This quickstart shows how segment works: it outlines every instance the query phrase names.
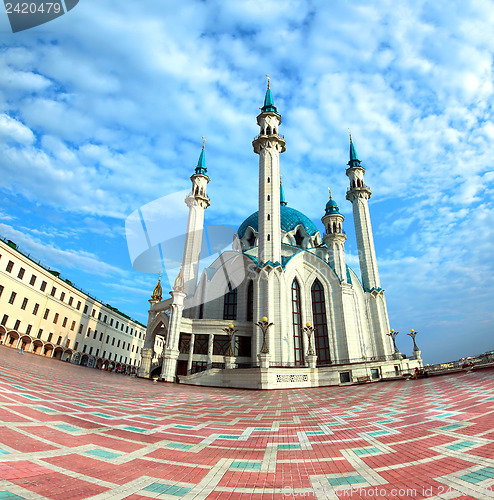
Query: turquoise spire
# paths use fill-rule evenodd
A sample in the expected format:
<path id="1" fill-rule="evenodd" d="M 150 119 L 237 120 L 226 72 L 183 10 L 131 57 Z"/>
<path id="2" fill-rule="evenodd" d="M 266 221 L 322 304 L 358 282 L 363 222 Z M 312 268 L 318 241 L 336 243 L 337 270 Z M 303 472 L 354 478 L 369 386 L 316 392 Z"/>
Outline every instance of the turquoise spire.
<path id="1" fill-rule="evenodd" d="M 277 109 L 274 103 L 270 87 L 270 79 L 268 76 L 268 85 L 266 93 L 264 102 L 264 106 L 261 109 L 263 113 L 268 112 L 272 112 L 278 114 Z"/>
<path id="2" fill-rule="evenodd" d="M 285 197 L 283 188 L 281 178 L 280 180 L 280 205 L 282 206 L 286 206 L 287 204 L 286 200 L 285 202 Z"/>
<path id="3" fill-rule="evenodd" d="M 350 160 L 347 164 L 351 167 L 349 168 L 361 166 L 361 161 L 359 160 L 352 139 L 351 134 L 349 131 L 350 137 Z"/>
<path id="4" fill-rule="evenodd" d="M 330 188 L 328 187 L 330 198 L 327 204 L 326 203 L 325 215 L 340 214 L 338 205 L 337 204 L 332 198 L 332 196 Z"/>
<path id="5" fill-rule="evenodd" d="M 207 175 L 207 170 L 205 162 L 205 139 L 203 136 L 203 144 L 200 156 L 197 165 L 195 169 L 195 174 L 198 175 Z"/>

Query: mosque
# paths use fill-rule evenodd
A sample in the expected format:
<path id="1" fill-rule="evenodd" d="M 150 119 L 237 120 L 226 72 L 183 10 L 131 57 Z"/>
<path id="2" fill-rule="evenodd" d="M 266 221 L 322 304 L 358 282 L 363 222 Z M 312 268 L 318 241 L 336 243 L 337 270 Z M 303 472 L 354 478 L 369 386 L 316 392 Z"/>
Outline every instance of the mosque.
<path id="1" fill-rule="evenodd" d="M 160 280 L 152 295 L 144 347 L 141 352 L 140 377 L 150 378 L 157 375 L 162 381 L 211 386 L 262 389 L 308 387 L 369 382 L 400 376 L 422 365 L 421 354 L 414 342 L 413 357 L 403 356 L 395 346 L 395 332 L 390 328 L 384 292 L 380 282 L 368 204 L 371 192 L 364 180 L 365 172 L 350 136 L 350 154 L 346 171 L 349 181 L 346 199 L 352 203 L 362 281 L 345 263 L 345 243 L 344 218 L 331 194 L 322 217 L 324 236 L 309 218 L 286 203 L 280 179 L 280 156 L 285 150 L 285 139 L 279 132 L 281 117 L 275 105 L 268 79 L 268 86 L 261 112 L 257 117 L 259 133 L 252 142 L 254 151 L 259 157 L 259 210 L 247 217 L 235 233 L 232 249 L 224 252 L 199 275 L 199 264 L 205 212 L 211 202 L 206 193 L 209 180 L 205 160 L 204 144 L 192 180 L 192 190 L 185 200 L 189 213 L 182 266 L 168 299 L 163 300 Z M 160 356 L 155 353 L 157 338 L 162 346 Z"/>

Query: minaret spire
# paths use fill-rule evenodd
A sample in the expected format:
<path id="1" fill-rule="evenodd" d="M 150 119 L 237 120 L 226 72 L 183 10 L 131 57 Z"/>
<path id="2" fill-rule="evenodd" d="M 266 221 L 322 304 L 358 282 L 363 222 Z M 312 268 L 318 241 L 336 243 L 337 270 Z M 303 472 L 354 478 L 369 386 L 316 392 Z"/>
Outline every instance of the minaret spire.
<path id="1" fill-rule="evenodd" d="M 346 199 L 352 202 L 356 232 L 363 288 L 367 291 L 376 290 L 381 290 L 370 217 L 368 205 L 368 201 L 372 193 L 369 187 L 365 185 L 364 179 L 365 169 L 361 166 L 361 162 L 358 158 L 356 150 L 350 133 L 350 146 L 348 167 L 346 173 L 350 180 L 350 188 L 347 193 Z"/>

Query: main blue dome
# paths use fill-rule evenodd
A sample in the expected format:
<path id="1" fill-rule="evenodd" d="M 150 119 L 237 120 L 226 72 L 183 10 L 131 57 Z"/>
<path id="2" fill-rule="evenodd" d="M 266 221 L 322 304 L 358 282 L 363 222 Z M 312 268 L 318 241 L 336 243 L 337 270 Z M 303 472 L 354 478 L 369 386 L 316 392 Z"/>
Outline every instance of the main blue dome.
<path id="1" fill-rule="evenodd" d="M 292 208 L 285 205 L 280 205 L 281 219 L 281 230 L 288 232 L 296 228 L 299 224 L 302 225 L 310 236 L 314 236 L 318 230 L 312 221 L 306 216 L 300 212 Z M 240 226 L 237 232 L 238 237 L 241 238 L 244 236 L 246 230 L 250 225 L 257 233 L 258 229 L 258 218 L 259 212 L 257 211 L 244 220 L 244 221 Z"/>

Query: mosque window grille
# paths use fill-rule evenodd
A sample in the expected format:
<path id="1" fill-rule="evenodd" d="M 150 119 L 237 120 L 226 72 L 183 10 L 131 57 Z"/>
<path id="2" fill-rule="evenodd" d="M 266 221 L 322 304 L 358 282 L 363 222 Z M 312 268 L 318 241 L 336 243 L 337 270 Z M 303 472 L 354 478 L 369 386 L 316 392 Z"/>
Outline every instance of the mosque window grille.
<path id="1" fill-rule="evenodd" d="M 232 288 L 231 284 L 229 282 L 228 287 L 229 291 L 224 297 L 224 304 L 223 319 L 228 320 L 236 320 L 237 316 L 237 290 Z"/>
<path id="2" fill-rule="evenodd" d="M 293 326 L 294 348 L 294 357 L 295 365 L 301 365 L 304 363 L 303 348 L 303 339 L 302 320 L 301 311 L 300 288 L 298 281 L 295 278 L 292 283 L 291 291 L 292 295 L 292 314 Z"/>
<path id="3" fill-rule="evenodd" d="M 317 278 L 313 284 L 311 289 L 312 307 L 314 327 L 314 340 L 318 364 L 325 364 L 331 362 L 329 347 L 329 343 L 326 310 L 324 288 Z"/>

